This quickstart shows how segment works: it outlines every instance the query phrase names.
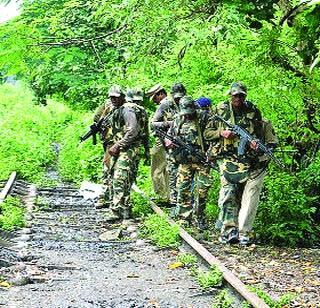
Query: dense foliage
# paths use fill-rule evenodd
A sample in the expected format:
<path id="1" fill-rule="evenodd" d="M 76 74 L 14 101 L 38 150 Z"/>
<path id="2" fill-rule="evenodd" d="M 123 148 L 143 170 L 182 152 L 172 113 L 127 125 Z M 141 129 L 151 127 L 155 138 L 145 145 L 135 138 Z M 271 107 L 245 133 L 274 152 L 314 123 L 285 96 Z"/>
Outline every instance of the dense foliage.
<path id="1" fill-rule="evenodd" d="M 13 169 L 18 170 L 26 178 L 33 179 L 55 160 L 55 154 L 51 149 L 53 141 L 60 144 L 58 168 L 65 179 L 79 182 L 84 179 L 99 180 L 101 161 L 101 147 L 93 147 L 89 142 L 79 145 L 78 138 L 90 124 L 92 116 L 88 110 L 92 110 L 105 100 L 108 87 L 113 83 L 119 83 L 125 87 L 140 86 L 145 89 L 160 81 L 168 89 L 176 79 L 183 82 L 192 96 L 209 96 L 216 103 L 226 99 L 226 91 L 232 81 L 241 80 L 248 85 L 249 98 L 259 106 L 264 116 L 272 121 L 281 141 L 281 147 L 297 148 L 304 156 L 295 155 L 292 163 L 291 154 L 278 154 L 290 168 L 291 172 L 271 168 L 263 195 L 256 227 L 261 237 L 279 243 L 313 243 L 319 239 L 319 154 L 315 151 L 319 141 L 319 92 L 320 6 L 317 1 L 309 1 L 304 4 L 298 1 L 180 0 L 173 1 L 165 0 L 118 0 L 114 1 L 74 0 L 23 0 L 21 16 L 0 27 L 0 70 L 4 79 L 12 74 L 27 81 L 34 93 L 37 101 L 47 107 L 31 105 L 29 93 L 25 103 L 7 111 L 8 105 L 2 108 L 1 118 L 7 120 L 2 125 L 0 170 L 3 178 Z M 207 212 L 212 218 L 217 215 L 216 204 L 219 180 L 215 175 Z M 15 129 L 17 122 L 22 123 L 23 138 L 14 138 L 22 135 Z M 50 98 L 66 102 L 71 109 L 54 102 Z M 20 107 L 24 111 L 19 119 L 13 115 Z M 147 100 L 144 105 L 150 110 L 154 108 Z M 150 181 L 144 181 L 146 185 L 150 188 Z"/>
<path id="2" fill-rule="evenodd" d="M 17 228 L 22 227 L 25 225 L 25 221 L 24 217 L 25 213 L 25 209 L 22 205 L 20 199 L 9 196 L 4 202 L 0 204 L 0 229 L 11 231 Z"/>

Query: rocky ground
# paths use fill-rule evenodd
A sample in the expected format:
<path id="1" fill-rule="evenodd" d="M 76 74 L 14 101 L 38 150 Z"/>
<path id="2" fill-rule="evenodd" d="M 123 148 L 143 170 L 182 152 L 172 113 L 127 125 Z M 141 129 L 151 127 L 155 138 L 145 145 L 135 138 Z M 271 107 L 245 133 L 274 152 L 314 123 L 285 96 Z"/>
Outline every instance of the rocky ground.
<path id="1" fill-rule="evenodd" d="M 17 253 L 7 248 L 2 248 L 0 258 L 5 259 L 9 252 L 13 255 L 11 261 L 21 261 L 10 267 L 4 266 L 0 268 L 1 283 L 0 288 L 0 306 L 21 308 L 52 307 L 117 307 L 121 308 L 132 307 L 211 307 L 213 299 L 212 293 L 203 293 L 196 282 L 187 269 L 169 269 L 169 265 L 176 260 L 177 251 L 169 250 L 159 250 L 148 242 L 137 237 L 137 221 L 128 221 L 120 227 L 116 225 L 112 227 L 104 223 L 102 211 L 95 210 L 93 203 L 80 198 L 75 190 L 65 189 L 63 198 L 59 197 L 59 191 L 50 196 L 44 190 L 38 201 L 39 208 L 33 212 L 32 233 L 20 236 L 20 249 Z"/>
<path id="2" fill-rule="evenodd" d="M 92 201 L 83 199 L 75 189 L 64 186 L 62 196 L 59 188 L 53 191 L 42 190 L 37 201 L 38 205 L 33 211 L 32 233 L 26 232 L 19 235 L 19 242 L 16 251 L 0 242 L 0 306 L 9 307 L 153 307 L 211 307 L 215 293 L 211 292 L 203 292 L 188 270 L 183 268 L 171 269 L 167 267 L 176 260 L 177 250 L 159 250 L 149 242 L 136 236 L 140 221 L 127 220 L 123 225 L 107 225 L 103 218 L 104 210 L 96 211 Z M 262 289 L 276 300 L 287 293 L 295 294 L 291 304 L 283 307 L 320 307 L 320 249 L 298 249 L 270 247 L 258 244 L 245 247 L 237 245 L 222 245 L 217 240 L 217 235 L 213 232 L 209 240 L 197 235 L 204 245 L 246 284 L 256 290 Z M 11 236 L 4 234 L 7 239 Z"/>

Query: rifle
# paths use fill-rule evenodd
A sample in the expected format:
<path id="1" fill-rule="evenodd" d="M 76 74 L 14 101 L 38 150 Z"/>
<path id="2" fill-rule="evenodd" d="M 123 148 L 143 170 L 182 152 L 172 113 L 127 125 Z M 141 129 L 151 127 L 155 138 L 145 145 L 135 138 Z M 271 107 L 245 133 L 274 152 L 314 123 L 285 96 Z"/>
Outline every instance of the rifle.
<path id="1" fill-rule="evenodd" d="M 170 135 L 162 130 L 158 128 L 154 128 L 155 133 L 161 138 L 164 140 L 165 138 L 171 141 L 177 147 L 181 147 L 184 149 L 199 160 L 199 162 L 216 170 L 218 170 L 218 167 L 212 162 L 208 161 L 207 157 L 205 153 L 203 153 L 193 146 L 184 142 L 181 138 Z"/>
<path id="2" fill-rule="evenodd" d="M 280 160 L 275 157 L 272 148 L 267 147 L 267 146 L 258 139 L 254 138 L 247 130 L 238 125 L 234 124 L 234 125 L 224 119 L 219 115 L 215 114 L 217 115 L 214 115 L 214 119 L 216 119 L 223 123 L 228 127 L 236 134 L 241 137 L 240 138 L 240 143 L 238 147 L 238 156 L 242 158 L 245 154 L 246 148 L 248 143 L 252 142 L 250 141 L 255 141 L 257 144 L 258 148 L 261 152 L 265 154 L 272 160 L 280 167 L 284 170 L 285 166 Z"/>
<path id="3" fill-rule="evenodd" d="M 92 136 L 93 140 L 93 145 L 96 145 L 97 141 L 96 135 L 99 133 L 103 134 L 108 124 L 110 117 L 111 119 L 111 114 L 101 118 L 97 123 L 95 121 L 91 126 L 90 124 L 90 129 L 86 134 L 81 137 L 80 138 L 80 143 L 83 142 Z"/>
<path id="4" fill-rule="evenodd" d="M 81 137 L 80 138 L 80 142 L 86 141 L 86 140 L 92 136 L 92 142 L 95 146 L 97 143 L 97 133 L 100 132 L 101 128 L 101 126 L 103 119 L 100 119 L 98 123 L 94 123 L 91 125 L 90 126 L 90 130 Z"/>

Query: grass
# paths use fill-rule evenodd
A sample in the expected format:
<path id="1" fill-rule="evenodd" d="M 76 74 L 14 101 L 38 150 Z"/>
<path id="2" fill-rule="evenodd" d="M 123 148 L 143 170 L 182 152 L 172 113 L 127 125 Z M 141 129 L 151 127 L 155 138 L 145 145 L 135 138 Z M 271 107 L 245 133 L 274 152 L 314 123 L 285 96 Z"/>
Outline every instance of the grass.
<path id="1" fill-rule="evenodd" d="M 25 208 L 22 206 L 21 201 L 19 198 L 8 196 L 5 200 L 0 206 L 0 228 L 4 230 L 11 231 L 24 226 L 25 225 L 25 221 L 24 217 L 25 213 Z"/>
<path id="2" fill-rule="evenodd" d="M 167 222 L 165 218 L 163 218 L 156 214 L 150 214 L 145 220 L 141 229 L 140 234 L 144 237 L 151 239 L 159 248 L 176 248 L 181 244 L 179 233 L 179 227 L 176 225 L 172 226 Z"/>

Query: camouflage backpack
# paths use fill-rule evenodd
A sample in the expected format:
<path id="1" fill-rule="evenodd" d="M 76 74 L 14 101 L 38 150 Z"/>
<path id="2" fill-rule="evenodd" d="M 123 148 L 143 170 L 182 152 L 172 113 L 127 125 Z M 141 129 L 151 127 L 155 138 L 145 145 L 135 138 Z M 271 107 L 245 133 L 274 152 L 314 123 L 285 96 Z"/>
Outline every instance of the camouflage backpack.
<path id="1" fill-rule="evenodd" d="M 130 110 L 135 113 L 137 119 L 138 129 L 138 134 L 132 145 L 137 145 L 141 141 L 145 140 L 148 136 L 148 117 L 146 112 L 144 108 L 134 103 L 125 103 L 120 107 L 113 110 L 110 121 L 112 129 L 112 136 L 113 142 L 117 142 L 123 138 L 125 134 L 125 122 L 123 116 L 123 112 L 125 108 Z"/>

